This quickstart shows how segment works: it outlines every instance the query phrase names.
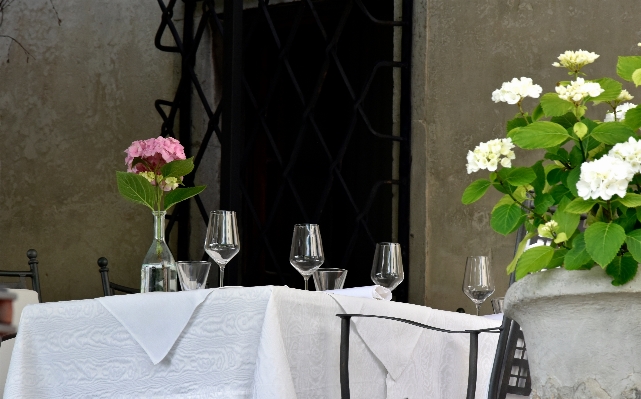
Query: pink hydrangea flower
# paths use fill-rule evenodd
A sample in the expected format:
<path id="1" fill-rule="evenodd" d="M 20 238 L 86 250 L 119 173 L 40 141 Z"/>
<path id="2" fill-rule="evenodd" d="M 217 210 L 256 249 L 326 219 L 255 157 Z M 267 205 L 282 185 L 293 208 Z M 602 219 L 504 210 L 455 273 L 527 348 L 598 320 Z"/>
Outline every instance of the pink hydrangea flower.
<path id="1" fill-rule="evenodd" d="M 164 138 L 160 136 L 158 137 L 145 140 L 134 141 L 131 145 L 125 152 L 127 154 L 125 160 L 128 172 L 139 174 L 143 173 L 152 185 L 156 185 L 155 179 L 148 172 L 156 173 L 160 175 L 160 168 L 166 164 L 175 160 L 186 160 L 184 148 L 179 141 L 173 138 Z M 174 178 L 166 179 L 161 182 L 161 186 L 164 191 L 170 191 L 177 187 L 182 180 L 182 177 L 178 179 Z M 135 158 L 141 158 L 149 165 L 150 169 L 143 163 L 139 163 L 132 167 L 132 163 Z M 166 180 L 173 179 L 170 181 Z"/>
<path id="2" fill-rule="evenodd" d="M 159 171 L 159 169 L 167 163 L 176 160 L 182 160 L 186 159 L 184 148 L 179 141 L 173 138 L 164 138 L 160 136 L 158 137 L 145 140 L 134 141 L 131 145 L 125 152 L 127 155 L 125 160 L 127 167 L 127 171 L 133 173 L 138 173 L 150 171 Z M 144 164 L 140 163 L 132 167 L 133 160 L 139 157 L 147 162 L 151 168 L 151 170 L 148 169 Z"/>

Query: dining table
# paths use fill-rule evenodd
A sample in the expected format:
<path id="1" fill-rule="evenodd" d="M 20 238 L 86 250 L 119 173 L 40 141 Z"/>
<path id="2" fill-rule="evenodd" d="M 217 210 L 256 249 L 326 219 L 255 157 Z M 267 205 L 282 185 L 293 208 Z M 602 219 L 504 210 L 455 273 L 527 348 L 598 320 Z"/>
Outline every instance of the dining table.
<path id="1" fill-rule="evenodd" d="M 341 397 L 339 365 L 341 322 L 337 314 L 369 314 L 401 318 L 444 329 L 458 330 L 495 328 L 501 325 L 499 320 L 439 310 L 417 305 L 276 286 L 234 287 L 167 293 L 144 293 L 75 301 L 45 303 L 26 306 L 22 313 L 4 393 L 4 398 L 110 398 L 125 397 L 148 398 L 313 399 L 320 398 L 336 399 Z M 469 335 L 451 334 L 425 329 L 391 320 L 355 317 L 351 322 L 349 350 L 349 380 L 352 398 L 421 398 L 465 398 L 468 378 Z M 486 398 L 489 379 L 496 350 L 498 334 L 480 334 L 478 349 L 478 369 L 476 398 Z"/>

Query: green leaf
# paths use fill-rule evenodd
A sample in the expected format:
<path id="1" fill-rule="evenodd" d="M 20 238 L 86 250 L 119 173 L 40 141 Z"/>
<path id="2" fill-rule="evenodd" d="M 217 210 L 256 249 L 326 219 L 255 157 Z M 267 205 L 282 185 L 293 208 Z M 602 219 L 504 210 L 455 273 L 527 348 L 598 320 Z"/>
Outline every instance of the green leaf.
<path id="1" fill-rule="evenodd" d="M 567 177 L 567 186 L 571 193 L 576 197 L 578 197 L 578 190 L 576 185 L 580 179 L 580 172 L 581 174 L 580 166 L 578 166 L 573 169 L 570 172 Z"/>
<path id="2" fill-rule="evenodd" d="M 637 262 L 641 262 L 641 229 L 637 229 L 627 234 L 627 236 L 625 240 L 627 248 Z"/>
<path id="3" fill-rule="evenodd" d="M 549 171 L 546 178 L 549 185 L 552 186 L 562 181 L 562 178 L 563 174 L 568 173 L 563 169 L 559 168 L 557 169 L 553 169 Z"/>
<path id="4" fill-rule="evenodd" d="M 540 194 L 535 197 L 534 202 L 534 212 L 541 214 L 545 213 L 549 207 L 555 204 L 554 198 L 549 194 Z"/>
<path id="5" fill-rule="evenodd" d="M 516 188 L 508 185 L 502 185 L 498 182 L 495 182 L 491 184 L 496 190 L 504 194 L 510 194 L 515 191 Z"/>
<path id="6" fill-rule="evenodd" d="M 518 204 L 514 203 L 509 205 L 502 205 L 494 210 L 491 216 L 491 225 L 494 230 L 500 234 L 507 235 L 515 231 L 523 221 L 526 215 Z"/>
<path id="7" fill-rule="evenodd" d="M 524 252 L 517 263 L 516 270 L 516 280 L 518 280 L 530 273 L 539 271 L 547 267 L 551 260 L 554 254 L 554 248 L 544 245 L 531 248 Z"/>
<path id="8" fill-rule="evenodd" d="M 623 285 L 633 279 L 637 272 L 638 267 L 638 263 L 629 253 L 622 256 L 617 256 L 611 263 L 607 265 L 606 272 L 609 276 L 613 277 L 612 285 L 617 286 Z"/>
<path id="9" fill-rule="evenodd" d="M 551 122 L 541 121 L 531 123 L 527 126 L 519 128 L 512 138 L 514 143 L 518 146 L 524 149 L 530 149 L 547 148 L 562 144 L 567 141 L 570 137 L 565 128 L 558 124 Z"/>
<path id="10" fill-rule="evenodd" d="M 635 208 L 641 206 L 641 195 L 632 193 L 626 193 L 625 197 L 617 199 L 616 201 L 620 203 L 629 208 Z"/>
<path id="11" fill-rule="evenodd" d="M 518 260 L 525 250 L 525 248 L 529 240 L 537 234 L 536 231 L 532 231 L 525 235 L 525 236 L 521 241 L 518 246 L 514 257 L 506 269 L 508 275 L 515 271 Z"/>
<path id="12" fill-rule="evenodd" d="M 569 112 L 561 116 L 552 117 L 550 121 L 560 125 L 567 129 L 568 128 L 572 128 L 577 121 L 577 119 L 573 112 Z"/>
<path id="13" fill-rule="evenodd" d="M 517 117 L 507 122 L 506 129 L 508 133 L 514 129 L 520 127 L 522 127 L 528 125 L 529 121 L 527 121 L 522 117 Z"/>
<path id="14" fill-rule="evenodd" d="M 623 227 L 628 234 L 634 227 L 637 221 L 636 214 L 636 209 L 630 208 L 626 210 L 620 210 L 621 214 L 618 219 L 614 220 L 614 223 L 616 223 Z"/>
<path id="15" fill-rule="evenodd" d="M 641 128 L 641 109 L 638 105 L 637 107 L 630 109 L 626 111 L 624 120 L 622 122 L 634 130 Z"/>
<path id="16" fill-rule="evenodd" d="M 540 118 L 544 116 L 544 113 L 541 104 L 539 103 L 532 113 L 532 120 L 535 121 L 539 120 Z"/>
<path id="17" fill-rule="evenodd" d="M 620 122 L 607 122 L 599 125 L 591 132 L 590 137 L 595 139 L 604 144 L 612 145 L 626 141 L 630 137 L 634 135 L 634 131 L 628 126 Z"/>
<path id="18" fill-rule="evenodd" d="M 132 202 L 144 205 L 154 210 L 156 202 L 156 193 L 154 188 L 148 180 L 138 174 L 116 171 L 118 189 L 121 195 Z"/>
<path id="19" fill-rule="evenodd" d="M 503 205 L 509 205 L 515 203 L 511 196 L 506 194 L 496 203 L 492 210 L 492 213 L 499 207 Z"/>
<path id="20" fill-rule="evenodd" d="M 511 185 L 516 186 L 522 186 L 530 183 L 536 179 L 536 174 L 531 168 L 521 167 L 516 168 L 503 168 L 502 171 L 507 171 L 507 174 L 503 177 L 505 181 Z"/>
<path id="21" fill-rule="evenodd" d="M 572 244 L 572 249 L 569 250 L 565 257 L 564 268 L 568 270 L 577 270 L 582 268 L 582 266 L 589 262 L 593 258 L 587 253 L 584 237 L 584 233 L 580 233 L 573 239 Z"/>
<path id="22" fill-rule="evenodd" d="M 542 165 L 543 161 L 539 161 L 533 165 L 532 168 L 536 175 L 536 178 L 531 184 L 536 194 L 539 195 L 544 190 L 545 186 L 545 171 Z"/>
<path id="23" fill-rule="evenodd" d="M 567 249 L 556 249 L 553 254 L 552 258 L 548 264 L 545 268 L 550 269 L 563 265 L 564 261 L 564 259 L 568 251 Z"/>
<path id="24" fill-rule="evenodd" d="M 636 87 L 639 87 L 637 86 L 641 85 L 641 69 L 638 69 L 634 71 L 632 75 L 632 80 Z"/>
<path id="25" fill-rule="evenodd" d="M 163 177 L 174 177 L 176 178 L 184 176 L 188 174 L 194 169 L 193 157 L 188 159 L 182 160 L 175 160 L 164 165 L 161 169 L 161 173 Z"/>
<path id="26" fill-rule="evenodd" d="M 467 205 L 477 201 L 486 193 L 491 184 L 489 180 L 483 179 L 479 179 L 470 184 L 464 191 L 462 198 L 462 203 Z"/>
<path id="27" fill-rule="evenodd" d="M 592 101 L 596 104 L 606 101 L 613 101 L 617 99 L 622 90 L 622 84 L 614 79 L 608 78 L 600 78 L 592 81 L 598 83 L 604 91 L 600 95 L 596 97 L 591 97 L 588 101 Z"/>
<path id="28" fill-rule="evenodd" d="M 541 98 L 540 104 L 542 108 L 545 115 L 551 117 L 561 116 L 573 110 L 574 105 L 570 102 L 559 98 L 558 93 L 545 93 Z"/>
<path id="29" fill-rule="evenodd" d="M 572 194 L 568 188 L 566 186 L 562 185 L 558 185 L 553 187 L 552 188 L 548 193 L 554 198 L 554 199 L 556 203 L 560 202 L 563 198 L 563 197 L 567 197 L 571 199 Z"/>
<path id="30" fill-rule="evenodd" d="M 583 155 L 581 149 L 578 145 L 575 145 L 572 149 L 569 156 L 569 160 L 572 167 L 573 168 L 581 167 L 580 166 L 584 160 Z"/>
<path id="31" fill-rule="evenodd" d="M 178 188 L 171 191 L 166 194 L 164 201 L 165 211 L 175 204 L 199 194 L 207 187 L 205 186 L 195 186 L 197 187 L 192 187 Z"/>
<path id="32" fill-rule="evenodd" d="M 623 79 L 628 81 L 632 81 L 632 75 L 637 69 L 641 68 L 641 56 L 619 56 L 617 64 L 617 74 Z"/>
<path id="33" fill-rule="evenodd" d="M 559 206 L 552 219 L 557 222 L 559 226 L 557 231 L 565 233 L 567 237 L 571 237 L 574 232 L 577 228 L 579 224 L 580 220 L 580 215 L 566 212 L 564 210 L 571 201 L 566 197 L 564 197 L 559 205 Z"/>
<path id="34" fill-rule="evenodd" d="M 612 261 L 624 242 L 626 237 L 623 227 L 613 223 L 596 222 L 588 227 L 585 232 L 585 238 L 586 248 L 591 257 L 600 265 L 604 268 Z"/>

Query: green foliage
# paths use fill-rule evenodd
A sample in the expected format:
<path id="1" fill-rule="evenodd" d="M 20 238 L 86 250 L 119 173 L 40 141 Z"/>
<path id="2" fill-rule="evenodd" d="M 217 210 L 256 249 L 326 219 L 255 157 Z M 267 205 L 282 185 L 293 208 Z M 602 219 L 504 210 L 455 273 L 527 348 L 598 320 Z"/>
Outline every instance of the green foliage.
<path id="1" fill-rule="evenodd" d="M 581 234 L 576 235 L 572 242 L 572 248 L 568 252 L 565 257 L 564 263 L 564 267 L 568 270 L 577 270 L 583 268 L 581 267 L 592 260 L 592 259 L 588 252 L 587 252 L 585 244 L 584 233 L 579 233 Z"/>
<path id="2" fill-rule="evenodd" d="M 546 193 L 547 194 L 541 194 L 536 196 L 534 200 L 534 212 L 541 214 L 545 213 L 549 207 L 555 204 L 555 200 L 551 195 Z"/>
<path id="3" fill-rule="evenodd" d="M 573 196 L 578 197 L 578 190 L 576 186 L 576 185 L 580 179 L 580 175 L 581 171 L 579 165 L 572 170 L 568 173 L 566 182 L 567 182 L 568 189 L 569 189 Z"/>
<path id="4" fill-rule="evenodd" d="M 585 200 L 579 197 L 574 199 L 564 210 L 565 212 L 579 214 L 583 214 L 589 212 L 597 202 L 596 200 Z"/>
<path id="5" fill-rule="evenodd" d="M 491 184 L 490 180 L 483 179 L 479 179 L 470 184 L 465 190 L 462 197 L 462 203 L 467 205 L 477 201 L 486 193 Z"/>
<path id="6" fill-rule="evenodd" d="M 123 197 L 135 203 L 141 204 L 146 206 L 153 210 L 156 202 L 156 191 L 149 181 L 138 174 L 118 171 L 116 173 L 118 190 Z"/>
<path id="7" fill-rule="evenodd" d="M 178 188 L 167 193 L 164 200 L 165 209 L 168 210 L 172 206 L 177 203 L 197 195 L 201 192 L 207 187 L 204 186 L 198 186 L 194 187 Z"/>
<path id="8" fill-rule="evenodd" d="M 554 248 L 547 246 L 538 246 L 529 249 L 523 253 L 517 263 L 516 270 L 516 280 L 520 279 L 529 273 L 540 271 L 541 269 L 546 268 L 552 259 L 554 254 Z"/>
<path id="9" fill-rule="evenodd" d="M 638 267 L 638 263 L 629 253 L 621 256 L 616 256 L 611 263 L 608 264 L 606 268 L 606 273 L 613 278 L 612 285 L 619 286 L 624 284 L 633 279 L 637 272 Z"/>
<path id="10" fill-rule="evenodd" d="M 571 138 L 570 137 L 565 128 L 558 124 L 552 122 L 542 121 L 538 121 L 518 129 L 512 138 L 514 143 L 518 146 L 524 149 L 530 149 L 547 148 L 562 144 Z"/>
<path id="11" fill-rule="evenodd" d="M 533 165 L 532 168 L 536 176 L 535 180 L 531 182 L 532 187 L 534 190 L 537 196 L 541 194 L 545 187 L 546 178 L 545 173 L 544 167 L 542 165 L 543 161 L 539 161 Z"/>
<path id="12" fill-rule="evenodd" d="M 627 81 L 633 81 L 632 76 L 635 71 L 641 68 L 641 56 L 619 56 L 617 66 L 617 74 L 623 79 Z"/>
<path id="13" fill-rule="evenodd" d="M 627 235 L 625 242 L 628 250 L 632 255 L 637 262 L 641 262 L 641 229 L 640 229 L 629 232 Z"/>
<path id="14" fill-rule="evenodd" d="M 568 252 L 568 249 L 561 248 L 563 249 L 556 249 L 553 254 L 552 258 L 549 262 L 547 266 L 544 268 L 551 269 L 563 265 L 565 256 Z"/>
<path id="15" fill-rule="evenodd" d="M 577 121 L 577 119 L 573 112 L 568 112 L 560 116 L 556 116 L 551 118 L 551 122 L 556 123 L 567 129 L 572 128 Z"/>
<path id="16" fill-rule="evenodd" d="M 164 165 L 161 169 L 161 173 L 163 177 L 174 177 L 176 178 L 184 176 L 188 174 L 194 169 L 193 157 L 188 159 L 182 160 L 175 160 Z"/>
<path id="17" fill-rule="evenodd" d="M 600 142 L 605 144 L 612 145 L 625 141 L 635 134 L 633 129 L 621 122 L 607 122 L 599 125 L 591 132 L 590 137 L 595 139 Z"/>
<path id="18" fill-rule="evenodd" d="M 569 197 L 567 198 L 573 199 L 572 195 L 570 191 L 566 186 L 562 185 L 555 185 L 549 192 L 550 196 L 551 194 L 555 201 L 555 203 L 559 203 L 564 197 Z"/>
<path id="19" fill-rule="evenodd" d="M 528 121 L 527 122 L 525 118 L 521 117 L 517 117 L 513 119 L 508 121 L 506 126 L 506 130 L 508 133 L 514 129 L 520 127 L 527 126 L 531 121 L 530 117 Z"/>
<path id="20" fill-rule="evenodd" d="M 612 101 L 616 100 L 622 89 L 622 84 L 610 78 L 603 78 L 594 80 L 594 81 L 598 83 L 604 91 L 598 96 L 589 99 L 596 104 L 606 101 Z"/>
<path id="21" fill-rule="evenodd" d="M 520 242 L 517 247 L 517 249 L 514 257 L 506 269 L 508 275 L 515 271 L 517 263 L 521 255 L 523 254 L 528 241 L 536 235 L 536 231 L 532 231 L 525 235 L 525 236 Z"/>
<path id="22" fill-rule="evenodd" d="M 617 199 L 616 202 L 618 202 L 629 208 L 635 208 L 641 206 L 641 195 L 632 193 L 626 193 L 625 197 Z"/>
<path id="23" fill-rule="evenodd" d="M 544 113 L 541 104 L 539 103 L 532 113 L 532 120 L 535 121 L 539 120 L 540 118 L 544 116 Z"/>
<path id="24" fill-rule="evenodd" d="M 541 98 L 540 104 L 542 108 L 544 115 L 550 117 L 555 117 L 562 116 L 572 111 L 574 107 L 572 103 L 562 99 L 560 99 L 557 93 L 545 93 Z"/>
<path id="25" fill-rule="evenodd" d="M 504 181 L 513 186 L 520 186 L 524 185 L 529 184 L 536 179 L 536 174 L 531 168 L 520 167 L 516 168 L 503 168 L 499 173 L 499 175 Z"/>
<path id="26" fill-rule="evenodd" d="M 553 220 L 558 223 L 558 229 L 559 233 L 564 232 L 569 238 L 573 235 L 577 228 L 580 221 L 580 215 L 572 213 L 565 212 L 564 210 L 570 202 L 570 201 L 567 197 L 562 199 L 556 212 L 554 213 Z"/>
<path id="27" fill-rule="evenodd" d="M 625 115 L 625 120 L 624 118 L 623 123 L 630 127 L 631 129 L 636 130 L 641 128 L 641 108 L 638 106 L 628 110 Z"/>
<path id="28" fill-rule="evenodd" d="M 492 212 L 491 219 L 491 225 L 494 230 L 500 234 L 507 235 L 517 230 L 520 225 L 524 220 L 526 216 L 520 205 L 514 203 L 512 204 L 499 206 Z"/>
<path id="29" fill-rule="evenodd" d="M 634 71 L 631 77 L 632 77 L 632 80 L 636 87 L 639 87 L 637 86 L 641 85 L 641 69 L 638 69 Z"/>
<path id="30" fill-rule="evenodd" d="M 585 232 L 585 241 L 587 250 L 590 255 L 601 267 L 605 268 L 615 257 L 625 240 L 626 236 L 624 228 L 614 223 L 596 222 L 588 227 Z"/>

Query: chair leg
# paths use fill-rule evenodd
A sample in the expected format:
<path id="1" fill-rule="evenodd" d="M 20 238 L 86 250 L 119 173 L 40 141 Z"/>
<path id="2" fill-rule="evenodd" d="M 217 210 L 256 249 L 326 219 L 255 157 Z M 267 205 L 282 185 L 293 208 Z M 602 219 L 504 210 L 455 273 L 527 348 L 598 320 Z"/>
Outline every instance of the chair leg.
<path id="1" fill-rule="evenodd" d="M 339 315 L 341 318 L 341 332 L 340 355 L 340 373 L 341 395 L 341 399 L 350 399 L 349 378 L 349 370 L 348 366 L 349 350 L 350 321 L 351 317 Z"/>
<path id="2" fill-rule="evenodd" d="M 478 344 L 479 332 L 470 332 L 470 343 L 469 366 L 468 383 L 467 394 L 466 399 L 475 399 L 476 384 L 477 378 L 477 372 Z"/>
<path id="3" fill-rule="evenodd" d="M 37 251 L 33 249 L 29 249 L 27 252 L 27 256 L 29 259 L 28 264 L 29 264 L 32 277 L 32 282 L 33 290 L 37 292 L 39 302 L 42 303 L 42 299 L 39 278 L 38 268 Z"/>

